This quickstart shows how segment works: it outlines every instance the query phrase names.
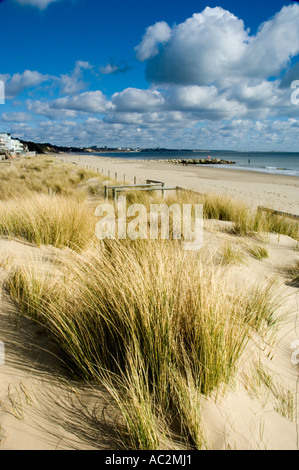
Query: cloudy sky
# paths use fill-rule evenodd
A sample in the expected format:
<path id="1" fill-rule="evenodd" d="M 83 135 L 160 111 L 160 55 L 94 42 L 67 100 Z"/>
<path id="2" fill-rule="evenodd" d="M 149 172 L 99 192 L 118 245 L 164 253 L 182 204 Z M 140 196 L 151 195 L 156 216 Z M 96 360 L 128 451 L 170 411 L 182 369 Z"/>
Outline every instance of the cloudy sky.
<path id="1" fill-rule="evenodd" d="M 243 2 L 238 1 L 156 0 L 0 0 L 1 38 L 0 80 L 5 86 L 5 103 L 0 105 L 0 129 L 22 139 L 68 146 L 156 147 L 213 149 L 299 151 L 299 90 L 290 86 L 299 85 L 299 2 L 274 0 Z"/>

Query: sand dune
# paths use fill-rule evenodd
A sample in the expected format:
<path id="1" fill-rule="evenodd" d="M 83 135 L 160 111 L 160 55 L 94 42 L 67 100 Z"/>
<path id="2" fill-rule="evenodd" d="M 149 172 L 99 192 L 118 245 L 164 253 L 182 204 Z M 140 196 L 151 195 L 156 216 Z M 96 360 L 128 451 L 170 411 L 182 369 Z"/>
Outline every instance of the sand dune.
<path id="1" fill-rule="evenodd" d="M 25 318 L 20 319 L 10 299 L 2 295 L 0 310 L 0 339 L 5 343 L 6 353 L 5 365 L 0 366 L 0 449 L 117 449 L 112 437 L 113 432 L 107 411 L 107 396 L 104 391 L 70 381 L 63 372 L 55 351 L 55 347 L 48 338 L 44 328 Z M 292 285 L 291 280 L 286 274 L 287 270 L 299 257 L 295 252 L 296 244 L 290 237 L 272 235 L 265 245 L 269 253 L 269 258 L 259 261 L 247 255 L 246 264 L 232 265 L 231 270 L 232 282 L 261 284 L 275 277 L 285 312 L 289 313 L 288 322 L 279 330 L 277 346 L 273 349 L 266 344 L 260 344 L 260 348 L 245 355 L 236 386 L 221 398 L 203 400 L 203 410 L 204 426 L 208 447 L 214 449 L 298 449 L 297 427 L 298 423 L 297 406 L 299 402 L 297 382 L 299 369 L 291 363 L 291 342 L 299 338 L 299 298 L 298 285 Z M 0 258 L 4 267 L 8 256 L 14 256 L 14 262 L 24 264 L 41 263 L 46 270 L 50 259 L 55 255 L 52 249 L 32 247 L 16 241 L 0 240 Z M 283 416 L 279 408 L 281 400 L 266 387 L 254 390 L 252 381 L 246 372 L 250 375 L 251 366 L 254 361 L 259 361 L 271 372 L 273 379 L 293 396 L 293 416 Z M 248 240 L 233 237 L 222 231 L 229 223 L 208 220 L 205 227 L 204 240 L 212 249 L 229 240 L 238 248 L 246 246 Z M 2 267 L 1 278 L 5 278 L 6 272 Z"/>

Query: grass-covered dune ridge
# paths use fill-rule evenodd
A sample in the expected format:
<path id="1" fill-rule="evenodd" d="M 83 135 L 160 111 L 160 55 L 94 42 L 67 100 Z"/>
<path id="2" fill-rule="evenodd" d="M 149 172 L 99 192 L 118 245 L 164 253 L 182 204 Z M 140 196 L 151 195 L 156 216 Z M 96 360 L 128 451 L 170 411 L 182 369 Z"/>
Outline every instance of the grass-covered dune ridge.
<path id="1" fill-rule="evenodd" d="M 79 183 L 86 180 L 95 175 L 95 172 L 79 168 L 71 164 L 64 164 L 53 157 L 46 156 L 44 157 L 24 158 L 10 165 L 7 163 L 0 164 L 0 200 L 8 200 L 13 197 L 25 196 L 29 196 L 33 193 L 44 194 L 49 194 L 49 190 L 58 195 L 74 195 L 78 196 L 79 191 L 78 186 Z"/>

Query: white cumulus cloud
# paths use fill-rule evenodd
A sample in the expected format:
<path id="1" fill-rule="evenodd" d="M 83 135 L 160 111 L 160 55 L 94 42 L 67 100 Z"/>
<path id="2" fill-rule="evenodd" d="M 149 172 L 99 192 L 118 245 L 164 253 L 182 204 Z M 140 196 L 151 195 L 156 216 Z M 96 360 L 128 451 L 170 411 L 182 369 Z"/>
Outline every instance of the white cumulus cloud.
<path id="1" fill-rule="evenodd" d="M 31 119 L 31 115 L 25 112 L 15 112 L 11 113 L 3 113 L 2 116 L 2 120 L 5 122 L 19 122 L 30 121 Z"/>
<path id="2" fill-rule="evenodd" d="M 4 75 L 0 75 L 0 79 L 5 82 L 5 90 L 6 98 L 10 99 L 16 96 L 26 89 L 36 87 L 42 83 L 48 81 L 51 77 L 48 75 L 44 75 L 36 71 L 27 70 L 22 73 L 16 73 L 11 76 L 8 74 Z"/>
<path id="3" fill-rule="evenodd" d="M 77 112 L 73 110 L 66 109 L 52 108 L 48 102 L 44 102 L 39 100 L 27 100 L 26 104 L 29 111 L 39 116 L 43 116 L 51 120 L 62 120 L 71 118 L 75 118 L 77 116 Z"/>
<path id="4" fill-rule="evenodd" d="M 163 44 L 169 40 L 171 35 L 171 29 L 166 22 L 157 22 L 156 24 L 151 26 L 147 28 L 145 35 L 143 37 L 142 41 L 135 49 L 139 60 L 144 61 L 154 56 L 159 53 L 159 47 L 158 49 L 159 44 Z"/>
<path id="5" fill-rule="evenodd" d="M 32 91 L 36 86 L 40 92 L 42 83 L 46 91 L 52 91 L 38 100 L 26 100 L 27 114 L 21 107 L 20 112 L 2 114 L 2 122 L 21 134 L 32 135 L 32 139 L 86 144 L 90 143 L 115 146 L 138 146 L 199 147 L 228 148 L 295 149 L 298 141 L 299 107 L 291 102 L 291 81 L 298 79 L 299 37 L 299 5 L 295 4 L 283 8 L 270 19 L 262 24 L 254 35 L 247 30 L 242 20 L 222 8 L 208 8 L 177 25 L 170 27 L 164 22 L 156 23 L 147 29 L 136 51 L 138 59 L 146 62 L 146 75 L 151 84 L 148 89 L 129 87 L 108 97 L 100 90 L 88 91 L 88 85 L 83 80 L 90 69 L 94 69 L 88 62 L 77 61 L 74 69 L 67 74 L 54 77 L 28 70 L 22 73 L 0 75 L 0 79 L 5 83 L 7 98 L 13 98 L 25 90 Z M 130 69 L 125 62 L 115 65 L 112 60 L 97 69 L 103 74 L 121 73 Z M 29 117 L 35 124 L 29 126 Z"/>
<path id="6" fill-rule="evenodd" d="M 137 49 L 137 57 L 141 60 L 147 60 L 146 73 L 148 81 L 156 83 L 172 83 L 184 85 L 212 85 L 217 84 L 227 85 L 243 78 L 247 79 L 252 78 L 268 79 L 272 76 L 278 76 L 289 63 L 290 59 L 299 54 L 299 5 L 295 4 L 283 8 L 271 19 L 261 25 L 255 36 L 251 35 L 249 30 L 245 29 L 244 22 L 228 11 L 220 7 L 213 8 L 207 7 L 201 13 L 197 13 L 182 23 L 168 30 L 163 46 L 153 54 L 153 48 L 149 47 L 149 53 L 143 53 L 143 48 L 147 44 L 155 44 L 155 31 L 160 23 L 148 28 L 145 36 Z"/>
<path id="7" fill-rule="evenodd" d="M 128 88 L 123 91 L 119 93 L 115 93 L 112 97 L 112 105 L 116 111 L 125 112 L 144 112 L 153 110 L 157 110 L 163 107 L 165 101 L 163 95 L 159 91 L 155 90 L 145 90 L 133 88 Z"/>
<path id="8" fill-rule="evenodd" d="M 109 107 L 109 103 L 104 94 L 99 90 L 95 91 L 85 92 L 71 97 L 67 96 L 56 100 L 51 103 L 50 107 L 54 109 L 64 109 L 90 113 L 105 113 Z"/>
<path id="9" fill-rule="evenodd" d="M 88 70 L 92 68 L 89 62 L 78 60 L 76 62 L 74 70 L 69 74 L 61 75 L 57 80 L 59 84 L 61 93 L 63 94 L 70 95 L 75 94 L 82 90 L 86 85 L 84 81 L 82 80 L 83 76 L 83 70 Z"/>
<path id="10" fill-rule="evenodd" d="M 117 65 L 108 63 L 106 66 L 103 66 L 99 68 L 100 72 L 101 73 L 105 75 L 111 74 L 116 72 L 118 71 L 118 67 Z"/>

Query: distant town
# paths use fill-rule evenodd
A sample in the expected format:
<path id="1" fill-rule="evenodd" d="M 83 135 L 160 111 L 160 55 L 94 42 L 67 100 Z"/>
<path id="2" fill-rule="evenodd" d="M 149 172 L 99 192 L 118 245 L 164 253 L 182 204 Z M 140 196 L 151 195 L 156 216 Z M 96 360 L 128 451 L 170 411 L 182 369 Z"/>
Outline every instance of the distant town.
<path id="1" fill-rule="evenodd" d="M 34 151 L 39 154 L 48 153 L 111 153 L 150 152 L 180 152 L 184 151 L 189 152 L 193 150 L 187 149 L 168 149 L 159 147 L 153 148 L 129 147 L 109 147 L 105 146 L 101 147 L 96 146 L 84 147 L 63 146 L 59 146 L 48 143 L 37 143 L 29 141 L 21 141 L 26 147 L 30 151 Z"/>
<path id="2" fill-rule="evenodd" d="M 154 153 L 156 152 L 160 154 L 163 153 L 180 154 L 185 152 L 192 153 L 209 153 L 215 157 L 237 153 L 245 153 L 248 157 L 252 154 L 259 154 L 259 151 L 246 151 L 222 149 L 179 149 L 157 147 L 153 148 L 129 147 L 111 147 L 105 146 L 101 147 L 95 146 L 84 147 L 66 146 L 60 146 L 49 143 L 38 143 L 31 141 L 26 141 L 17 138 L 13 138 L 11 134 L 0 132 L 0 160 L 10 159 L 12 158 L 24 156 L 33 156 L 37 154 L 53 154 L 74 153 L 79 154 L 102 153 Z M 277 153 L 273 150 L 270 152 L 261 152 L 264 153 Z M 286 153 L 297 153 L 295 152 L 283 152 Z"/>
<path id="3" fill-rule="evenodd" d="M 13 138 L 10 133 L 0 133 L 0 159 L 4 160 L 4 159 L 31 154 L 67 153 L 116 153 L 145 152 L 172 152 L 193 151 L 189 149 L 168 149 L 159 147 L 153 148 L 148 148 L 116 147 L 97 147 L 99 146 L 83 147 L 59 146 L 48 143 L 37 143 L 30 141 L 25 141 Z"/>

